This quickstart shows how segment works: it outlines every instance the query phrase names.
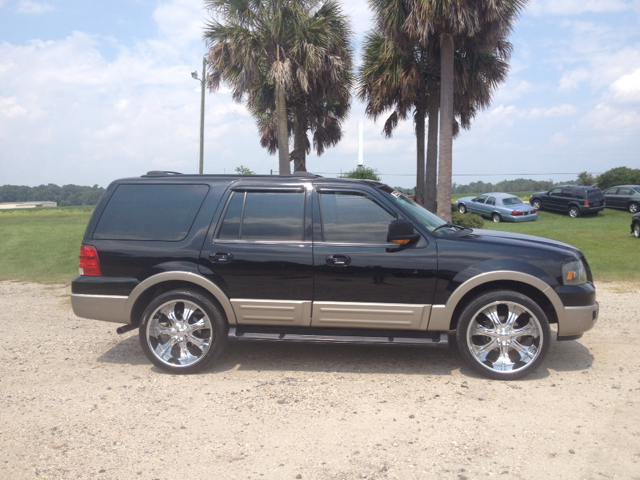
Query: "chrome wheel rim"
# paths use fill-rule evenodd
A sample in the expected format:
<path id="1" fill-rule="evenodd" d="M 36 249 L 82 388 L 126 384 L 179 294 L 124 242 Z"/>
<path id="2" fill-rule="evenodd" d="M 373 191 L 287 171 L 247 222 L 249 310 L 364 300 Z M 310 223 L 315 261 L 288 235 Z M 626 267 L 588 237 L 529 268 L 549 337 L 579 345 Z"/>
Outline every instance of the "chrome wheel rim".
<path id="1" fill-rule="evenodd" d="M 204 357 L 211 347 L 213 331 L 211 322 L 208 316 L 197 304 L 182 300 L 172 300 L 160 306 L 153 312 L 147 325 L 146 336 L 149 347 L 158 360 L 173 367 L 187 367 L 194 364 Z"/>
<path id="2" fill-rule="evenodd" d="M 543 339 L 542 327 L 538 319 L 529 309 L 515 302 L 503 301 L 497 301 L 485 306 L 476 312 L 468 326 L 466 338 L 469 350 L 473 358 L 481 365 L 489 370 L 497 372 L 509 372 L 521 370 L 529 365 L 537 359 L 541 351 Z"/>
<path id="3" fill-rule="evenodd" d="M 466 213 L 466 207 L 464 205 L 460 205 L 458 208 L 459 212 L 463 214 Z"/>
<path id="4" fill-rule="evenodd" d="M 540 208 L 540 203 L 536 201 L 534 201 L 532 206 L 537 210 L 541 209 Z"/>
<path id="5" fill-rule="evenodd" d="M 638 204 L 634 203 L 631 203 L 629 206 L 629 212 L 632 213 L 636 213 L 638 210 Z"/>
<path id="6" fill-rule="evenodd" d="M 634 227 L 634 234 L 636 238 L 640 238 L 640 226 L 639 224 L 635 224 Z"/>
<path id="7" fill-rule="evenodd" d="M 569 216 L 573 218 L 576 218 L 578 216 L 577 211 L 575 208 L 573 208 L 569 210 Z"/>
<path id="8" fill-rule="evenodd" d="M 497 214 L 495 214 L 492 216 L 493 222 L 498 223 L 500 222 L 500 216 Z"/>

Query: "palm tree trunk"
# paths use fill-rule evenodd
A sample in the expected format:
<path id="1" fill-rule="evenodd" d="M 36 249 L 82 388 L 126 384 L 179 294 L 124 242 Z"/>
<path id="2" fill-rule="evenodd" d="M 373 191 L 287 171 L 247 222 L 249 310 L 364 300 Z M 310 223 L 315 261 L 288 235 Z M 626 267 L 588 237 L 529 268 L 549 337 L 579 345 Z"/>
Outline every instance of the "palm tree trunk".
<path id="1" fill-rule="evenodd" d="M 425 198 L 425 208 L 435 214 L 437 210 L 436 195 L 437 176 L 438 132 L 439 98 L 436 93 L 437 90 L 430 94 L 428 102 L 428 119 L 429 117 L 427 146 L 426 165 Z"/>
<path id="2" fill-rule="evenodd" d="M 294 172 L 299 171 L 306 171 L 306 144 L 305 140 L 306 134 L 304 125 L 305 117 L 305 108 L 304 104 L 298 104 L 293 107 L 294 115 L 294 149 L 292 153 L 294 164 Z"/>
<path id="3" fill-rule="evenodd" d="M 284 86 L 276 82 L 276 110 L 277 124 L 278 140 L 279 162 L 279 175 L 291 175 L 289 154 L 286 101 Z"/>
<path id="4" fill-rule="evenodd" d="M 419 204 L 424 205 L 425 199 L 425 113 L 425 109 L 421 106 L 416 107 L 414 121 L 415 119 L 415 127 L 417 154 L 417 171 L 415 196 L 416 200 Z"/>
<path id="5" fill-rule="evenodd" d="M 451 221 L 452 216 L 451 207 L 452 158 L 453 120 L 453 68 L 454 40 L 452 34 L 444 33 L 441 37 L 441 83 L 440 108 L 441 120 L 440 125 L 439 148 L 438 187 L 437 215 L 445 221 Z"/>

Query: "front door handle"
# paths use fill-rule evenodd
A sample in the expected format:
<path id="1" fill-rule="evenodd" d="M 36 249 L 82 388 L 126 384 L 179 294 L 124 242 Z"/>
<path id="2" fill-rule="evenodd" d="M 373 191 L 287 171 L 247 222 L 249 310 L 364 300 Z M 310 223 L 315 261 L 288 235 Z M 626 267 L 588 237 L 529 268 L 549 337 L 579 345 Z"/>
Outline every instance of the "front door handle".
<path id="1" fill-rule="evenodd" d="M 344 267 L 350 264 L 351 260 L 349 256 L 345 255 L 330 255 L 326 257 L 326 262 L 328 265 L 335 266 L 339 266 Z"/>
<path id="2" fill-rule="evenodd" d="M 230 263 L 234 256 L 230 253 L 216 252 L 209 255 L 209 259 L 214 263 Z"/>

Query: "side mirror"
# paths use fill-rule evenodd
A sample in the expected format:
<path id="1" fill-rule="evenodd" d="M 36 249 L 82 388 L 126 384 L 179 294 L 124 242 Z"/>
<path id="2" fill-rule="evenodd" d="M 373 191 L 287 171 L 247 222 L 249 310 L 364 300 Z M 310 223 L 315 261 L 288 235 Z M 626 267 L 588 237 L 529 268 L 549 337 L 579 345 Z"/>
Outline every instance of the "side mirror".
<path id="1" fill-rule="evenodd" d="M 404 246 L 416 243 L 420 238 L 419 234 L 414 233 L 414 227 L 412 222 L 408 220 L 395 220 L 390 222 L 388 230 L 388 241 Z"/>
<path id="2" fill-rule="evenodd" d="M 477 201 L 477 197 L 475 198 L 474 199 L 473 197 L 472 202 L 476 202 Z"/>

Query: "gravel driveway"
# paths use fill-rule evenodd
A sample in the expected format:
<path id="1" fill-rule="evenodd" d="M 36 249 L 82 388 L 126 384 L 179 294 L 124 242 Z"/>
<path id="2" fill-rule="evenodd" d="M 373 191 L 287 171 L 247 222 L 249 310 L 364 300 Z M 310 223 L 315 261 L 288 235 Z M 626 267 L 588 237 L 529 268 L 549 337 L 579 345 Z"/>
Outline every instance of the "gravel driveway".
<path id="1" fill-rule="evenodd" d="M 0 479 L 46 478 L 83 479 L 409 479 L 542 478 L 587 479 L 640 478 L 640 287 L 629 284 L 598 284 L 598 296 L 601 306 L 599 323 L 579 341 L 553 342 L 548 357 L 538 371 L 519 381 L 501 382 L 482 379 L 464 365 L 453 347 L 447 350 L 408 348 L 255 344 L 229 345 L 218 364 L 200 375 L 170 376 L 153 367 L 142 354 L 136 330 L 118 337 L 114 324 L 76 318 L 71 311 L 67 288 L 0 281 L 0 324 L 6 336 L 0 351 Z"/>

